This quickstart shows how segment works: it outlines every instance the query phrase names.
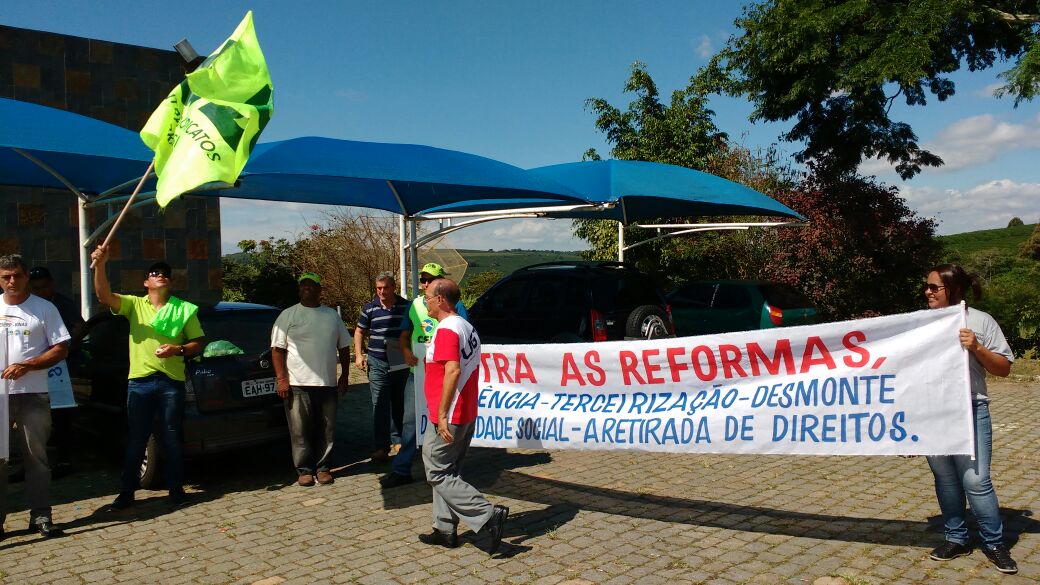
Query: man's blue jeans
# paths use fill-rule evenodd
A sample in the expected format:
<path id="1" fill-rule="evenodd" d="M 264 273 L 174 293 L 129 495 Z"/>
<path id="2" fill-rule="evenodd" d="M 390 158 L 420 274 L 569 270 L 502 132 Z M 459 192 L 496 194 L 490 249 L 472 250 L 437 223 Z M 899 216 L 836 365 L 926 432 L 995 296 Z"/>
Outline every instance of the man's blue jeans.
<path id="1" fill-rule="evenodd" d="M 401 449 L 393 459 L 392 464 L 392 472 L 410 477 L 413 460 L 417 450 L 416 439 L 416 424 L 415 401 L 414 375 L 409 372 L 404 389 L 404 408 L 401 437 Z"/>
<path id="2" fill-rule="evenodd" d="M 989 547 L 1003 544 L 1002 526 L 997 497 L 991 483 L 990 464 L 992 449 L 992 433 L 988 405 L 985 401 L 974 403 L 975 429 L 975 461 L 969 455 L 931 456 L 927 458 L 935 479 L 935 488 L 943 520 L 946 540 L 960 544 L 967 544 L 969 539 L 966 518 L 966 499 L 978 523 L 983 544 Z"/>
<path id="3" fill-rule="evenodd" d="M 184 382 L 173 380 L 161 373 L 155 373 L 148 376 L 129 380 L 127 398 L 128 436 L 121 482 L 121 491 L 129 494 L 139 488 L 140 471 L 149 437 L 154 431 L 164 456 L 165 482 L 172 493 L 183 489 L 182 421 L 183 423 L 185 389 Z"/>
<path id="4" fill-rule="evenodd" d="M 394 438 L 401 439 L 403 424 L 402 420 L 405 412 L 403 395 L 408 370 L 389 371 L 389 363 L 369 355 L 367 359 L 369 384 L 371 393 L 373 420 L 373 448 L 388 451 L 390 446 L 392 437 L 391 421 L 396 432 Z"/>

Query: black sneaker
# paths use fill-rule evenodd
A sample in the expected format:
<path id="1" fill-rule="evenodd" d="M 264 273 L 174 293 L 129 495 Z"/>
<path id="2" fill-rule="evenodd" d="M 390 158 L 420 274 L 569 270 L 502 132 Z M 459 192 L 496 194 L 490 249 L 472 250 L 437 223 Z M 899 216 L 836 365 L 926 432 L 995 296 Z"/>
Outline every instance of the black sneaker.
<path id="1" fill-rule="evenodd" d="M 932 560 L 941 561 L 948 561 L 963 556 L 968 556 L 971 552 L 971 548 L 966 544 L 961 544 L 948 541 L 944 541 L 941 545 L 937 547 L 931 552 L 929 556 Z"/>
<path id="2" fill-rule="evenodd" d="M 492 556 L 497 552 L 501 544 L 505 529 L 505 525 L 509 512 L 509 508 L 501 505 L 494 505 L 493 509 L 493 513 L 487 524 L 490 534 L 491 542 L 489 548 L 489 552 Z"/>
<path id="3" fill-rule="evenodd" d="M 124 510 L 133 506 L 135 501 L 133 492 L 121 492 L 110 506 L 110 509 L 117 511 Z"/>
<path id="4" fill-rule="evenodd" d="M 389 489 L 403 485 L 409 484 L 413 482 L 413 478 L 409 475 L 405 475 L 394 472 L 392 472 L 380 477 L 379 482 L 383 489 Z"/>
<path id="5" fill-rule="evenodd" d="M 417 539 L 424 544 L 431 545 L 440 546 L 451 549 L 458 547 L 458 537 L 456 532 L 446 533 L 434 529 L 428 534 L 420 534 Z"/>
<path id="6" fill-rule="evenodd" d="M 982 550 L 987 557 L 996 567 L 1001 572 L 1007 574 L 1014 574 L 1018 572 L 1018 568 L 1016 563 L 1012 558 L 1008 549 L 1005 545 L 998 545 L 993 547 L 983 546 Z"/>

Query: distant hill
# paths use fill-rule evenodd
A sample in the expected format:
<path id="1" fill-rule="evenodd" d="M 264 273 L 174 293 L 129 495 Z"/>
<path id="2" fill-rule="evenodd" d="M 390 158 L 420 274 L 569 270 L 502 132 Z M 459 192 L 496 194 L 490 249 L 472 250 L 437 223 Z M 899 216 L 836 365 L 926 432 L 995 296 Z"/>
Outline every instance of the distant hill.
<path id="1" fill-rule="evenodd" d="M 466 279 L 486 271 L 494 269 L 505 275 L 523 267 L 538 263 L 560 261 L 573 261 L 582 259 L 578 252 L 568 251 L 526 250 L 493 251 L 471 250 L 459 249 L 458 251 L 469 264 L 466 273 Z"/>
<path id="2" fill-rule="evenodd" d="M 1027 224 L 1019 226 L 976 231 L 939 237 L 949 252 L 958 252 L 962 255 L 970 254 L 987 249 L 995 249 L 1001 252 L 1017 256 L 1019 247 L 1031 234 L 1038 224 Z"/>

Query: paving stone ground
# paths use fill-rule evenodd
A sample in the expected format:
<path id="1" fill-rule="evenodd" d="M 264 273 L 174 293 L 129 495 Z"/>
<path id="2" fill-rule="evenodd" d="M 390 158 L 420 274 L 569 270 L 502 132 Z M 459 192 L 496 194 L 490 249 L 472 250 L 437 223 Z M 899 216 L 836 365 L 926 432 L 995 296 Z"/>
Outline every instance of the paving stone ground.
<path id="1" fill-rule="evenodd" d="M 382 493 L 376 480 L 389 466 L 368 463 L 367 385 L 355 383 L 347 400 L 341 402 L 338 459 L 342 463 L 333 486 L 296 487 L 287 444 L 188 463 L 192 506 L 169 509 L 161 492 L 138 492 L 143 501 L 129 513 L 106 512 L 118 485 L 117 461 L 91 439 L 83 438 L 81 470 L 53 483 L 54 517 L 68 536 L 44 541 L 29 533 L 21 482 L 13 485 L 6 540 L 0 541 L 0 584 L 162 583 L 269 585 L 300 583 L 547 584 L 710 583 L 714 584 L 1021 583 L 1040 581 L 1040 445 L 1040 382 L 992 382 L 994 433 L 994 481 L 1019 575 L 1003 576 L 978 552 L 943 564 L 929 560 L 926 554 L 943 539 L 930 473 L 924 458 L 743 456 L 473 449 L 467 462 L 468 478 L 495 502 L 510 506 L 511 515 L 501 552 L 492 559 L 482 549 L 485 540 L 465 531 L 458 550 L 431 549 L 417 542 L 416 535 L 429 529 L 430 491 L 421 481 Z M 421 477 L 421 461 L 416 460 L 415 475 Z"/>

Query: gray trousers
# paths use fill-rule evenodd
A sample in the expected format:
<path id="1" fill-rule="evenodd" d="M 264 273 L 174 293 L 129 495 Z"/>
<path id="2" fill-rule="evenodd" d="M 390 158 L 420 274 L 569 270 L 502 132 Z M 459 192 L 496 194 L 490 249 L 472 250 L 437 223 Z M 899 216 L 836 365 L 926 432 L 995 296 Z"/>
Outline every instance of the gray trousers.
<path id="1" fill-rule="evenodd" d="M 16 447 L 21 451 L 25 472 L 25 495 L 30 507 L 30 526 L 35 525 L 38 521 L 51 519 L 49 491 L 51 476 L 46 447 L 51 431 L 51 414 L 48 393 L 10 394 L 8 398 L 9 420 L 16 425 L 10 434 L 12 452 Z M 0 527 L 6 519 L 7 505 L 8 471 L 6 463 L 1 463 L 0 468 Z"/>
<path id="2" fill-rule="evenodd" d="M 292 386 L 284 404 L 291 439 L 292 455 L 294 465 L 300 475 L 313 474 L 318 471 L 329 471 L 334 440 L 338 394 L 335 387 L 312 387 Z"/>
<path id="3" fill-rule="evenodd" d="M 455 532 L 460 519 L 474 532 L 478 532 L 493 515 L 493 506 L 480 492 L 461 478 L 461 463 L 467 451 L 474 434 L 474 423 L 447 426 L 454 439 L 452 443 L 446 443 L 437 432 L 437 426 L 431 423 L 426 427 L 422 452 L 427 482 L 431 485 L 433 494 L 433 528 L 443 533 Z"/>

